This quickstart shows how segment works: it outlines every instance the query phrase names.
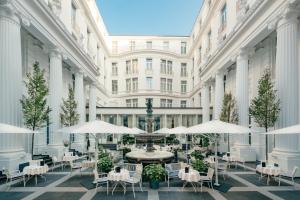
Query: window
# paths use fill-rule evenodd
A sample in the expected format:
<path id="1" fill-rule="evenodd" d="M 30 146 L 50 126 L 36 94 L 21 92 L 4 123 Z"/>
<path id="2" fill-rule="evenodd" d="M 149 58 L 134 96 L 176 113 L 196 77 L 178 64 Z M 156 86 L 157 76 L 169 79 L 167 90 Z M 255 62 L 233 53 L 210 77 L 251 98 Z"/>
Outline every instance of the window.
<path id="1" fill-rule="evenodd" d="M 226 26 L 227 20 L 227 5 L 225 4 L 221 10 L 221 26 L 224 28 L 222 28 L 223 30 Z"/>
<path id="2" fill-rule="evenodd" d="M 135 49 L 135 41 L 130 41 L 130 51 L 136 50 Z"/>
<path id="3" fill-rule="evenodd" d="M 160 99 L 160 107 L 164 108 L 165 106 L 166 108 L 166 99 Z"/>
<path id="4" fill-rule="evenodd" d="M 129 74 L 131 74 L 131 61 L 129 60 L 127 61 L 126 62 L 126 72 L 127 76 Z"/>
<path id="5" fill-rule="evenodd" d="M 187 75 L 187 64 L 185 63 L 181 63 L 181 77 L 186 77 Z"/>
<path id="6" fill-rule="evenodd" d="M 147 49 L 152 49 L 152 41 L 147 41 L 146 44 Z"/>
<path id="7" fill-rule="evenodd" d="M 208 41 L 207 46 L 207 50 L 209 51 L 211 48 L 211 29 L 208 33 L 208 39 L 207 43 Z"/>
<path id="8" fill-rule="evenodd" d="M 187 44 L 186 42 L 181 42 L 181 54 L 186 54 L 186 50 Z"/>
<path id="9" fill-rule="evenodd" d="M 118 42 L 117 41 L 113 41 L 112 44 L 112 53 L 116 53 L 114 54 L 118 53 Z"/>
<path id="10" fill-rule="evenodd" d="M 200 46 L 198 50 L 199 58 L 199 63 L 203 62 L 202 61 L 202 46 Z"/>
<path id="11" fill-rule="evenodd" d="M 112 74 L 113 76 L 117 76 L 118 74 L 118 68 L 117 63 L 112 63 Z"/>
<path id="12" fill-rule="evenodd" d="M 169 99 L 167 101 L 167 107 L 170 108 L 172 107 L 172 101 L 173 100 Z"/>
<path id="13" fill-rule="evenodd" d="M 77 10 L 76 6 L 72 3 L 71 18 L 71 23 L 73 28 L 75 28 L 76 22 L 76 10 Z"/>
<path id="14" fill-rule="evenodd" d="M 199 95 L 199 102 L 200 100 L 199 104 L 200 102 L 200 107 L 202 107 L 202 96 L 200 92 Z"/>
<path id="15" fill-rule="evenodd" d="M 180 105 L 181 108 L 186 108 L 187 104 L 187 101 L 185 100 L 181 100 Z"/>
<path id="16" fill-rule="evenodd" d="M 187 92 L 187 81 L 181 81 L 181 93 L 184 94 Z"/>
<path id="17" fill-rule="evenodd" d="M 146 70 L 148 71 L 152 71 L 152 58 L 147 58 L 146 61 Z"/>
<path id="18" fill-rule="evenodd" d="M 131 79 L 126 79 L 126 92 L 130 92 L 131 90 Z"/>
<path id="19" fill-rule="evenodd" d="M 87 42 L 86 40 L 87 44 L 86 42 L 87 47 L 87 51 L 90 52 L 90 45 L 91 33 L 89 29 L 87 27 Z"/>
<path id="20" fill-rule="evenodd" d="M 168 50 L 169 48 L 169 41 L 164 41 L 163 44 L 163 48 L 164 50 Z"/>
<path id="21" fill-rule="evenodd" d="M 139 60 L 136 59 L 132 60 L 132 72 L 133 74 L 137 74 L 138 72 L 138 61 Z"/>
<path id="22" fill-rule="evenodd" d="M 167 74 L 172 75 L 172 61 L 168 61 L 167 64 Z"/>
<path id="23" fill-rule="evenodd" d="M 167 90 L 168 92 L 172 92 L 172 79 L 167 79 Z"/>
<path id="24" fill-rule="evenodd" d="M 166 74 L 166 60 L 161 60 L 161 74 Z"/>
<path id="25" fill-rule="evenodd" d="M 166 78 L 161 78 L 160 87 L 161 92 L 166 92 Z"/>
<path id="26" fill-rule="evenodd" d="M 147 89 L 152 89 L 152 79 L 153 81 L 152 77 L 146 77 L 146 81 Z"/>
<path id="27" fill-rule="evenodd" d="M 132 107 L 138 107 L 138 99 L 132 99 Z"/>
<path id="28" fill-rule="evenodd" d="M 126 107 L 131 107 L 131 99 L 126 99 Z"/>
<path id="29" fill-rule="evenodd" d="M 116 80 L 112 80 L 112 94 L 117 94 L 118 92 L 118 81 Z"/>
<path id="30" fill-rule="evenodd" d="M 210 85 L 209 90 L 209 104 L 211 104 L 212 100 L 212 87 Z"/>
<path id="31" fill-rule="evenodd" d="M 194 81 L 194 77 L 192 77 L 192 88 L 194 88 L 194 83 L 195 85 Z"/>
<path id="32" fill-rule="evenodd" d="M 138 78 L 133 78 L 132 81 L 132 89 L 133 91 L 137 91 L 138 89 Z"/>

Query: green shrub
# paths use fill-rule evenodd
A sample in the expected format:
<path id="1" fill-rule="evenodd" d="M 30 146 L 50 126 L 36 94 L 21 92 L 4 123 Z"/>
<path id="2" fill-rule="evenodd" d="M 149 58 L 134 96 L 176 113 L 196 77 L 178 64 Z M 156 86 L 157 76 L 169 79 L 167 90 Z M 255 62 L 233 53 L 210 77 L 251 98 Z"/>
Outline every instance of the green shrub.
<path id="1" fill-rule="evenodd" d="M 207 172 L 208 168 L 208 164 L 202 160 L 197 159 L 193 161 L 192 161 L 191 165 L 193 168 L 194 169 L 198 171 L 199 172 Z"/>
<path id="2" fill-rule="evenodd" d="M 108 156 L 104 157 L 103 157 L 98 160 L 97 166 L 99 171 L 107 173 L 113 168 L 113 164 L 111 158 Z"/>
<path id="3" fill-rule="evenodd" d="M 202 160 L 204 159 L 204 156 L 203 156 L 201 151 L 197 150 L 196 150 L 192 152 L 191 155 L 193 157 L 197 160 L 197 159 Z"/>
<path id="4" fill-rule="evenodd" d="M 143 172 L 147 179 L 148 177 L 149 181 L 159 181 L 163 179 L 166 174 L 166 172 L 164 168 L 163 168 L 161 164 L 150 164 L 148 165 L 144 168 L 144 172 Z"/>

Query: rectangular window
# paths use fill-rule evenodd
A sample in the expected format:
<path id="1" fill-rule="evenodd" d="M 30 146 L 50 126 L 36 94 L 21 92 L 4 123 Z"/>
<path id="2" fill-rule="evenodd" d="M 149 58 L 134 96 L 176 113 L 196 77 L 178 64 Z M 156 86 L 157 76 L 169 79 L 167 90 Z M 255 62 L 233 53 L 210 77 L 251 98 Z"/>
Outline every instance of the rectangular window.
<path id="1" fill-rule="evenodd" d="M 170 99 L 168 99 L 167 102 L 167 107 L 170 108 L 172 107 L 172 102 L 174 102 Z"/>
<path id="2" fill-rule="evenodd" d="M 172 75 L 173 71 L 172 73 L 172 61 L 168 61 L 167 64 L 167 74 Z"/>
<path id="3" fill-rule="evenodd" d="M 221 25 L 223 28 L 223 30 L 226 26 L 227 22 L 227 5 L 225 4 L 221 10 Z"/>
<path id="4" fill-rule="evenodd" d="M 137 74 L 138 72 L 138 61 L 139 60 L 136 59 L 132 60 L 132 72 L 133 74 Z"/>
<path id="5" fill-rule="evenodd" d="M 169 41 L 164 41 L 163 44 L 163 48 L 164 50 L 168 50 L 169 48 Z"/>
<path id="6" fill-rule="evenodd" d="M 126 79 L 126 92 L 130 92 L 131 90 L 131 79 Z"/>
<path id="7" fill-rule="evenodd" d="M 152 77 L 146 77 L 146 81 L 147 89 L 152 89 L 152 79 L 153 81 Z"/>
<path id="8" fill-rule="evenodd" d="M 160 87 L 161 92 L 166 92 L 166 78 L 161 78 Z"/>
<path id="9" fill-rule="evenodd" d="M 131 99 L 126 99 L 126 107 L 131 107 Z"/>
<path id="10" fill-rule="evenodd" d="M 166 60 L 161 60 L 161 74 L 166 74 Z"/>
<path id="11" fill-rule="evenodd" d="M 207 50 L 210 51 L 211 49 L 211 29 L 208 33 L 208 37 L 207 46 Z"/>
<path id="12" fill-rule="evenodd" d="M 200 46 L 198 50 L 199 58 L 199 63 L 203 62 L 202 61 L 202 47 Z"/>
<path id="13" fill-rule="evenodd" d="M 112 80 L 112 94 L 117 94 L 118 92 L 118 81 L 116 80 Z"/>
<path id="14" fill-rule="evenodd" d="M 168 92 L 172 92 L 172 79 L 167 79 L 167 90 Z"/>
<path id="15" fill-rule="evenodd" d="M 146 70 L 148 71 L 152 71 L 152 58 L 147 58 L 146 61 Z"/>
<path id="16" fill-rule="evenodd" d="M 130 41 L 130 51 L 134 51 L 135 49 L 135 41 Z"/>
<path id="17" fill-rule="evenodd" d="M 180 103 L 180 107 L 182 108 L 186 108 L 187 106 L 187 101 L 186 100 L 182 100 Z"/>
<path id="18" fill-rule="evenodd" d="M 181 77 L 186 77 L 187 75 L 187 64 L 185 63 L 181 63 Z"/>
<path id="19" fill-rule="evenodd" d="M 181 42 L 181 54 L 186 54 L 186 50 L 187 44 L 186 42 Z"/>
<path id="20" fill-rule="evenodd" d="M 71 18 L 71 23 L 73 28 L 75 28 L 76 22 L 76 10 L 77 10 L 76 6 L 72 3 Z"/>
<path id="21" fill-rule="evenodd" d="M 132 89 L 133 91 L 137 91 L 138 89 L 138 78 L 133 78 L 132 81 Z"/>
<path id="22" fill-rule="evenodd" d="M 126 62 L 126 72 L 127 76 L 129 74 L 131 74 L 131 61 L 129 60 L 127 61 Z"/>
<path id="23" fill-rule="evenodd" d="M 112 53 L 116 54 L 117 52 L 118 54 L 118 41 L 113 41 L 112 44 Z"/>
<path id="24" fill-rule="evenodd" d="M 132 99 L 132 107 L 138 107 L 138 99 Z"/>
<path id="25" fill-rule="evenodd" d="M 147 49 L 152 49 L 152 41 L 147 41 L 146 44 Z"/>
<path id="26" fill-rule="evenodd" d="M 181 93 L 184 94 L 187 92 L 187 81 L 181 81 Z"/>
<path id="27" fill-rule="evenodd" d="M 117 63 L 112 63 L 112 74 L 113 76 L 117 76 L 118 74 L 118 68 Z"/>
<path id="28" fill-rule="evenodd" d="M 160 107 L 165 108 L 166 106 L 166 99 L 160 99 Z"/>

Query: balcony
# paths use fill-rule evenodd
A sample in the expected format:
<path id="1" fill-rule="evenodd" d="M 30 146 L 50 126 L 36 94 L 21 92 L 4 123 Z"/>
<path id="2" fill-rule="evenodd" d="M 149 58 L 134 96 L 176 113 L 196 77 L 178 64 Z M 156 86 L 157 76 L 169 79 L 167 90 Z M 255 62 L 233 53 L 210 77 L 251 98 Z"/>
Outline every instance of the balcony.
<path id="1" fill-rule="evenodd" d="M 113 56 L 114 55 L 125 54 L 138 52 L 143 51 L 150 51 L 157 52 L 155 51 L 169 53 L 180 55 L 181 55 L 180 48 L 179 46 L 178 49 L 166 48 L 165 46 L 161 45 L 156 45 L 152 44 L 151 48 L 145 44 L 146 45 L 136 45 L 133 47 L 129 45 L 119 45 L 117 49 L 117 52 L 114 48 L 112 51 Z"/>

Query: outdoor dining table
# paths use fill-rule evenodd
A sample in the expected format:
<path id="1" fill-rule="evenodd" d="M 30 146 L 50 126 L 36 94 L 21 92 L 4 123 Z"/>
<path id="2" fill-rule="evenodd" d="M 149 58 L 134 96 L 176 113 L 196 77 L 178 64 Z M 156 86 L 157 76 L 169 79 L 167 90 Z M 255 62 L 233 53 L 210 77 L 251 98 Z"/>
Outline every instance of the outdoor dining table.
<path id="1" fill-rule="evenodd" d="M 121 185 L 124 191 L 126 191 L 126 186 L 125 181 L 129 179 L 130 178 L 130 174 L 128 170 L 124 169 L 121 169 L 120 172 L 116 172 L 115 170 L 110 171 L 108 174 L 108 180 L 114 182 L 112 193 L 112 195 L 114 191 L 118 185 Z"/>
<path id="2" fill-rule="evenodd" d="M 32 166 L 27 166 L 23 169 L 24 179 L 23 178 L 24 182 L 24 187 L 26 186 L 26 182 L 28 182 L 30 178 L 35 177 L 35 184 L 37 184 L 37 176 L 41 176 L 46 182 L 46 177 L 43 176 L 43 174 L 47 173 L 49 169 L 48 166 L 48 165 L 41 166 L 35 165 L 30 165 Z M 29 176 L 27 180 L 25 178 L 26 174 L 27 175 Z"/>
<path id="3" fill-rule="evenodd" d="M 223 161 L 225 161 L 229 163 L 229 168 L 231 163 L 235 163 L 235 167 L 237 167 L 237 161 L 238 161 L 236 157 L 232 156 L 230 156 L 224 155 L 222 158 Z"/>
<path id="4" fill-rule="evenodd" d="M 84 168 L 94 168 L 96 163 L 95 160 L 86 160 L 82 161 L 81 165 L 83 169 Z"/>
<path id="5" fill-rule="evenodd" d="M 261 175 L 260 179 L 262 178 L 264 174 L 267 175 L 267 183 L 269 186 L 270 177 L 279 177 L 282 172 L 282 169 L 280 167 L 276 166 L 273 164 L 269 164 L 264 167 L 263 168 L 261 164 L 256 166 L 256 171 L 260 173 Z M 279 184 L 280 186 L 280 178 L 278 178 Z"/>
<path id="6" fill-rule="evenodd" d="M 183 190 L 185 186 L 189 183 L 193 186 L 194 191 L 196 192 L 196 185 L 195 183 L 199 182 L 201 178 L 199 172 L 193 169 L 189 169 L 189 172 L 186 173 L 185 169 L 180 169 L 182 170 L 179 170 L 178 176 L 182 181 L 183 179 L 184 183 L 182 189 Z"/>

